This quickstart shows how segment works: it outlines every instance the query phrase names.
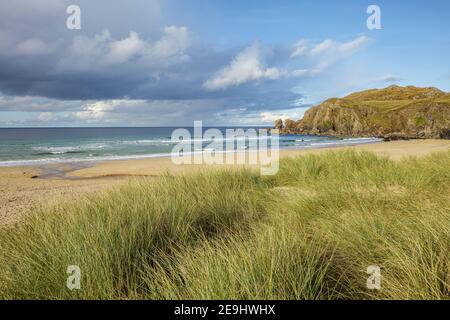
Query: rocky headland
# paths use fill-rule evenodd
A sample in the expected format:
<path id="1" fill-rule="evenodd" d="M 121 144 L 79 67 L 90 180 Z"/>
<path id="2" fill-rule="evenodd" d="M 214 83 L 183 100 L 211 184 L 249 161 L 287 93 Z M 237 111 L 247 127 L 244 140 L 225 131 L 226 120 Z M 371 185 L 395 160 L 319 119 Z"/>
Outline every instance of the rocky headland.
<path id="1" fill-rule="evenodd" d="M 383 89 L 374 89 L 353 93 L 343 98 L 331 98 L 309 109 L 301 120 L 296 121 L 288 119 L 284 121 L 280 119 L 276 121 L 275 128 L 280 130 L 280 134 L 302 134 L 335 136 L 382 137 L 386 140 L 439 138 L 450 139 L 450 94 L 433 87 L 423 88 L 411 86 L 403 87 L 394 85 Z"/>

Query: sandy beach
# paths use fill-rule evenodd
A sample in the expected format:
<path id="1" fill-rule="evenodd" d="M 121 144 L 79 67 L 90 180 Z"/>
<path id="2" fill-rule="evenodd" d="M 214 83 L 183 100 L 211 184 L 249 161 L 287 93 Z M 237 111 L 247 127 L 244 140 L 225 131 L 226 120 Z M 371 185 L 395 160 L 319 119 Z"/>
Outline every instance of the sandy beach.
<path id="1" fill-rule="evenodd" d="M 80 167 L 80 165 L 63 164 L 43 166 L 11 167 L 0 167 L 0 225 L 10 224 L 20 221 L 21 217 L 41 202 L 50 203 L 55 200 L 65 199 L 69 201 L 85 194 L 107 189 L 121 184 L 130 179 L 141 176 L 156 177 L 166 173 L 175 174 L 183 174 L 205 169 L 209 167 L 204 165 L 177 165 L 172 162 L 170 157 L 162 157 L 133 160 L 120 160 L 95 163 L 90 163 L 88 167 Z M 448 151 L 450 147 L 450 140 L 412 140 L 406 141 L 381 142 L 373 144 L 349 146 L 345 147 L 302 150 L 280 150 L 280 157 L 293 157 L 308 154 L 348 148 L 353 149 L 371 151 L 381 155 L 388 156 L 395 160 L 405 156 L 422 156 L 441 151 Z"/>

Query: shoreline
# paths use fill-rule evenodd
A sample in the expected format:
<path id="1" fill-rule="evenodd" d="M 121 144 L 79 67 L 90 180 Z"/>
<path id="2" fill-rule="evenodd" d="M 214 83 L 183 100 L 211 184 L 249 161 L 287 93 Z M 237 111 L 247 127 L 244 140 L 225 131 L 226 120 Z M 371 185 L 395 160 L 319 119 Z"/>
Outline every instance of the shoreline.
<path id="1" fill-rule="evenodd" d="M 18 165 L 0 165 L 0 177 L 16 176 L 19 171 L 23 177 L 33 179 L 52 180 L 59 179 L 66 180 L 94 178 L 99 178 L 119 175 L 106 172 L 110 169 L 121 167 L 126 165 L 129 168 L 123 172 L 120 176 L 146 176 L 145 171 L 135 175 L 133 167 L 140 166 L 143 164 L 160 163 L 168 164 L 172 162 L 170 153 L 165 154 L 152 154 L 137 156 L 123 156 L 123 158 L 100 159 L 84 160 L 86 159 L 74 160 L 68 159 L 63 161 L 34 164 Z M 334 150 L 351 149 L 371 151 L 379 154 L 388 156 L 394 159 L 398 159 L 404 156 L 421 156 L 436 152 L 450 150 L 450 140 L 440 139 L 417 139 L 413 140 L 407 140 L 385 141 L 361 143 L 353 143 L 337 145 L 333 144 L 317 146 L 309 146 L 301 148 L 291 147 L 280 148 L 279 151 L 280 158 L 287 157 L 292 157 L 329 151 Z M 200 164 L 172 165 L 183 167 L 197 167 L 224 166 L 222 165 L 210 165 L 202 163 Z M 241 153 L 251 153 L 247 150 L 242 151 L 232 151 L 235 155 Z M 186 155 L 186 157 L 192 157 L 201 153 L 199 152 L 194 152 Z M 94 172 L 99 173 L 103 170 L 105 174 L 99 174 L 95 175 Z M 226 152 L 220 152 L 225 156 Z M 91 176 L 87 172 L 92 172 Z"/>
<path id="2" fill-rule="evenodd" d="M 226 165 L 191 165 L 187 164 L 177 165 L 172 162 L 170 157 L 104 161 L 93 163 L 89 163 L 88 167 L 82 166 L 78 163 L 74 165 L 65 163 L 42 166 L 26 166 L 0 167 L 0 226 L 20 221 L 24 214 L 34 208 L 41 203 L 49 203 L 63 199 L 69 201 L 74 200 L 81 196 L 120 185 L 137 177 L 157 177 L 167 173 L 175 175 L 191 173 L 206 169 Z M 388 156 L 394 160 L 410 156 L 424 156 L 432 153 L 450 150 L 450 140 L 412 140 L 408 141 L 396 141 L 309 149 L 286 149 L 280 150 L 280 158 L 291 157 L 348 149 L 353 150 L 370 151 L 379 155 Z"/>
<path id="3" fill-rule="evenodd" d="M 177 174 L 217 167 L 234 166 L 221 164 L 217 165 L 197 164 L 188 164 L 178 165 L 173 163 L 171 157 L 166 157 L 102 161 L 93 166 L 67 172 L 67 177 L 72 178 L 98 178 L 126 176 L 157 176 L 168 172 L 172 174 Z M 397 160 L 404 156 L 421 156 L 430 154 L 436 152 L 450 150 L 450 140 L 434 140 L 420 140 L 380 142 L 363 144 L 324 146 L 318 148 L 288 149 L 280 149 L 279 153 L 280 159 L 284 157 L 295 157 L 310 154 L 318 154 L 323 152 L 348 149 L 371 151 L 381 155 L 389 156 L 391 159 Z M 245 164 L 240 166 L 260 167 L 258 165 L 251 165 Z M 239 153 L 249 153 L 244 151 L 234 151 L 235 155 Z"/>
<path id="4" fill-rule="evenodd" d="M 163 153 L 131 154 L 127 155 L 122 155 L 102 156 L 90 158 L 49 158 L 35 159 L 13 160 L 8 160 L 0 161 L 0 168 L 7 167 L 25 167 L 61 165 L 73 165 L 78 164 L 88 166 L 92 166 L 91 163 L 95 164 L 100 162 L 111 161 L 118 161 L 133 160 L 171 157 L 171 152 L 165 152 Z M 312 143 L 311 145 L 299 146 L 282 146 L 278 148 L 281 150 L 305 150 L 338 147 L 342 147 L 356 145 L 370 144 L 382 142 L 382 139 L 374 137 L 343 137 L 343 139 L 332 142 Z M 203 153 L 200 151 L 193 151 L 195 152 L 186 153 L 186 156 Z M 234 150 L 230 152 L 242 152 L 238 150 Z M 220 151 L 224 153 L 229 151 Z M 241 151 L 245 152 L 246 150 Z"/>

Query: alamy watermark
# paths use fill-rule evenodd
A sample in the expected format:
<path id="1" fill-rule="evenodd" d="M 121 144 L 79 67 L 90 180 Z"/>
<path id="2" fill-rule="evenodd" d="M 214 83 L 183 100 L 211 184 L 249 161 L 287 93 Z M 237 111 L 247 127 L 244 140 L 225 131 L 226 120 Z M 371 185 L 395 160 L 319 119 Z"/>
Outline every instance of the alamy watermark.
<path id="1" fill-rule="evenodd" d="M 66 271 L 69 276 L 67 278 L 66 285 L 69 290 L 74 290 L 74 289 L 78 290 L 81 289 L 81 270 L 79 266 L 75 265 L 72 265 L 68 266 L 67 271 Z"/>
<path id="2" fill-rule="evenodd" d="M 66 25 L 69 30 L 80 30 L 81 28 L 81 8 L 77 5 L 71 5 L 67 7 L 66 12 L 69 16 L 66 21 Z"/>
<path id="3" fill-rule="evenodd" d="M 203 128 L 202 121 L 194 121 L 193 133 L 187 129 L 181 128 L 174 130 L 171 136 L 171 141 L 176 144 L 173 148 L 171 154 L 172 162 L 176 164 L 206 164 L 211 165 L 215 164 L 222 165 L 255 165 L 260 166 L 260 171 L 261 175 L 273 175 L 277 173 L 279 169 L 279 134 L 278 130 L 270 130 L 270 135 L 268 129 L 256 129 L 252 128 L 242 129 L 226 129 L 224 134 L 223 130 L 215 128 L 209 128 L 203 132 Z"/>
<path id="4" fill-rule="evenodd" d="M 368 289 L 371 290 L 380 290 L 381 288 L 381 282 L 382 278 L 381 273 L 381 268 L 377 265 L 371 265 L 367 267 L 367 274 L 369 274 L 369 276 L 366 283 Z"/>
<path id="5" fill-rule="evenodd" d="M 382 28 L 381 25 L 381 10 L 379 6 L 377 5 L 369 5 L 366 11 L 370 16 L 367 19 L 366 24 L 368 29 L 371 30 L 379 30 Z"/>

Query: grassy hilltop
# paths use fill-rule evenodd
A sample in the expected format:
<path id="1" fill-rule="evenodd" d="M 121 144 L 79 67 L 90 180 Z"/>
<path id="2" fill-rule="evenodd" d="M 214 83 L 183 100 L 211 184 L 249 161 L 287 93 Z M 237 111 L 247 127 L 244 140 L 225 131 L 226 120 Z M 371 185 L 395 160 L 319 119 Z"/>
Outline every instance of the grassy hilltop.
<path id="1" fill-rule="evenodd" d="M 189 176 L 165 176 L 153 179 L 140 179 L 118 189 L 93 196 L 79 202 L 41 208 L 21 224 L 0 231 L 0 299 L 11 299 L 257 299 L 448 299 L 450 295 L 450 200 L 448 194 L 450 187 L 450 153 L 442 153 L 422 158 L 407 158 L 397 162 L 365 152 L 339 151 L 282 160 L 279 175 L 264 178 L 248 170 L 215 171 Z M 376 291 L 366 289 L 367 268 L 370 264 L 382 267 L 382 290 Z M 66 288 L 67 265 L 77 265 L 82 269 L 81 289 L 71 291 Z"/>
<path id="2" fill-rule="evenodd" d="M 365 136 L 381 136 L 403 138 L 450 138 L 450 94 L 443 92 L 436 88 L 420 88 L 412 86 L 403 87 L 397 86 L 391 86 L 386 88 L 369 90 L 351 94 L 341 99 L 337 98 L 330 99 L 308 110 L 300 121 L 287 120 L 283 122 L 277 119 L 276 127 L 285 133 L 297 133 L 327 135 Z"/>

